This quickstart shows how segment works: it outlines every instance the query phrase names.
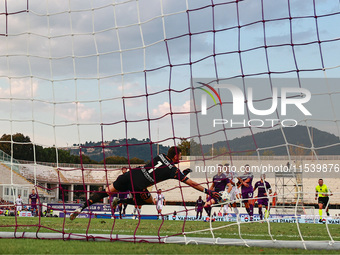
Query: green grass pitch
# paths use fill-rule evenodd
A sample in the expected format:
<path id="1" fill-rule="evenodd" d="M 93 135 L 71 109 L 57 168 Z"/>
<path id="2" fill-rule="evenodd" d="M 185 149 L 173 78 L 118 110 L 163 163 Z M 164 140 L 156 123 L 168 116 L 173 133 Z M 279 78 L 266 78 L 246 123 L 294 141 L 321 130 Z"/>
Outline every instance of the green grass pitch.
<path id="1" fill-rule="evenodd" d="M 275 253 L 282 254 L 321 254 L 325 253 L 330 254 L 338 254 L 340 251 L 322 251 L 318 250 L 312 251 L 306 251 L 299 249 L 279 249 L 269 248 L 205 245 L 156 244 L 146 243 L 108 242 L 97 242 L 53 240 L 13 239 L 0 239 L 0 254 L 109 254 L 241 254 L 245 253 L 256 254 L 271 254 Z M 196 236 L 199 237 L 213 237 L 209 228 L 209 223 L 198 221 L 193 222 L 169 221 L 151 220 L 142 220 L 137 228 L 138 220 L 84 219 L 77 219 L 74 221 L 62 218 L 40 218 L 40 222 L 41 228 L 38 228 L 39 222 L 39 218 L 17 218 L 17 232 L 56 232 L 54 231 L 69 233 L 107 234 L 140 235 L 155 235 L 166 236 L 190 232 L 186 235 L 190 237 Z M 270 231 L 274 239 L 281 240 L 301 240 L 298 231 L 296 224 L 288 223 L 270 223 Z M 257 239 L 270 240 L 271 238 L 268 232 L 268 224 L 255 222 L 251 223 L 240 224 L 243 239 Z M 304 240 L 330 240 L 325 224 L 299 224 Z M 229 238 L 239 238 L 238 226 L 236 224 L 220 222 L 212 222 L 214 237 Z M 15 217 L 1 217 L 1 226 L 0 231 L 9 231 L 13 232 L 15 229 Z M 335 241 L 340 241 L 340 236 L 339 225 L 328 225 L 330 233 Z"/>

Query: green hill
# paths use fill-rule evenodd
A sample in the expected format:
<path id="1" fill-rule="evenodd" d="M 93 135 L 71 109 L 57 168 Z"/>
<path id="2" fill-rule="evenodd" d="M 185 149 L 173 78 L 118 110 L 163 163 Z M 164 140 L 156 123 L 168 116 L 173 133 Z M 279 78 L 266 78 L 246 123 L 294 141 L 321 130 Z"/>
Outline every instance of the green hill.
<path id="1" fill-rule="evenodd" d="M 316 128 L 309 128 L 309 134 L 306 126 L 297 126 L 295 127 L 291 127 L 283 128 L 283 132 L 279 129 L 271 130 L 258 133 L 233 139 L 229 141 L 230 150 L 234 152 L 242 152 L 251 154 L 251 152 L 256 153 L 256 148 L 268 148 L 267 150 L 276 155 L 287 155 L 287 149 L 285 145 L 287 139 L 287 143 L 294 145 L 298 145 L 310 148 L 312 147 L 311 138 L 315 148 L 320 148 L 316 150 L 318 155 L 340 155 L 340 141 L 339 137 L 324 131 L 322 131 Z M 220 142 L 214 143 L 214 149 L 218 150 L 223 147 L 228 148 L 227 141 L 222 141 Z M 204 145 L 203 149 L 206 154 L 213 147 L 210 145 Z M 311 149 L 301 150 L 298 152 L 305 155 L 311 153 Z M 276 148 L 269 148 L 267 147 L 280 146 Z M 330 146 L 325 148 L 319 147 Z"/>
<path id="2" fill-rule="evenodd" d="M 141 159 L 145 161 L 149 161 L 156 156 L 157 152 L 157 144 L 151 143 L 149 139 L 138 140 L 134 138 L 130 138 L 132 139 L 127 139 L 114 140 L 105 142 L 104 149 L 105 147 L 105 158 L 112 156 L 121 156 L 127 158 L 128 154 L 130 159 L 135 157 Z M 104 159 L 103 147 L 101 142 L 87 142 L 81 145 L 82 147 L 82 151 L 93 160 L 99 162 Z M 159 145 L 159 153 L 167 153 L 169 147 L 161 145 Z M 78 149 L 71 149 L 71 153 L 76 155 L 80 154 Z M 152 150 L 152 156 L 151 153 L 151 148 Z"/>

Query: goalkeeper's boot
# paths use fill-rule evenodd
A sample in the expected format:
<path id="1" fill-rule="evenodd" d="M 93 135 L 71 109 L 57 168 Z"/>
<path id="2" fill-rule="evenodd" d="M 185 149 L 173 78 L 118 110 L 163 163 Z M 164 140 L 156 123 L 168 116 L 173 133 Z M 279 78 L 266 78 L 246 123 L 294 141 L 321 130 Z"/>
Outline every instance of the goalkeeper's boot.
<path id="1" fill-rule="evenodd" d="M 111 206 L 114 208 L 116 207 L 120 200 L 118 197 L 113 197 Z"/>
<path id="2" fill-rule="evenodd" d="M 327 216 L 331 216 L 330 215 L 328 211 L 326 212 Z"/>
<path id="3" fill-rule="evenodd" d="M 73 220 L 82 212 L 81 208 L 79 208 L 75 210 L 70 216 L 70 220 Z"/>

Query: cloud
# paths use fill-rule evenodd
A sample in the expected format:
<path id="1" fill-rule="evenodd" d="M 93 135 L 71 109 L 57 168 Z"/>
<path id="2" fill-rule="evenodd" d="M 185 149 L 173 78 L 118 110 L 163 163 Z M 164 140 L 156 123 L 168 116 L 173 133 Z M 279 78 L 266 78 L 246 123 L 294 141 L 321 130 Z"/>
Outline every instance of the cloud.
<path id="1" fill-rule="evenodd" d="M 78 114 L 79 121 L 85 121 L 89 122 L 89 121 L 93 122 L 95 120 L 96 114 L 96 110 L 79 102 L 77 106 L 76 107 L 76 103 L 71 103 L 73 104 L 62 105 L 56 113 L 58 116 L 63 118 L 64 119 L 74 122 L 77 118 L 77 112 Z"/>
<path id="2" fill-rule="evenodd" d="M 33 81 L 34 80 L 26 79 L 11 79 L 11 80 L 10 84 L 6 82 L 6 81 L 1 84 L 4 84 L 0 88 L 0 93 L 1 97 L 6 97 L 11 98 L 9 97 L 18 98 L 27 98 L 27 99 L 35 96 L 38 89 L 38 83 Z M 7 83 L 5 87 L 5 84 L 3 83 Z"/>
<path id="3" fill-rule="evenodd" d="M 129 92 L 130 94 L 133 90 L 134 94 L 133 92 L 134 95 L 137 88 L 138 89 L 140 90 L 140 84 L 136 82 L 129 82 L 119 85 L 117 89 L 120 91 Z"/>
<path id="4" fill-rule="evenodd" d="M 169 102 L 165 102 L 161 104 L 160 103 L 157 108 L 152 110 L 152 113 L 154 117 L 160 117 L 168 113 L 170 113 L 170 106 Z M 171 109 L 173 113 L 188 113 L 189 115 L 190 109 L 190 100 L 189 100 L 184 103 L 185 104 L 178 106 L 174 105 L 173 104 Z"/>
<path id="5" fill-rule="evenodd" d="M 212 32 L 214 19 L 216 29 L 227 28 L 237 25 L 236 4 L 227 2 L 214 7 L 214 16 L 212 16 L 212 7 L 200 8 L 207 5 L 205 1 L 199 0 L 189 3 L 189 17 L 186 11 L 186 5 L 177 1 L 163 1 L 163 11 L 166 16 L 162 17 L 161 6 L 159 0 L 115 2 L 110 1 L 90 2 L 81 0 L 66 4 L 61 1 L 47 2 L 43 4 L 36 2 L 29 3 L 29 22 L 20 15 L 11 15 L 9 21 L 9 31 L 10 35 L 21 33 L 21 36 L 10 36 L 7 43 L 8 53 L 23 56 L 30 55 L 31 67 L 33 75 L 49 79 L 55 79 L 92 78 L 118 75 L 122 73 L 135 72 L 143 73 L 145 69 L 150 69 L 172 64 L 188 64 L 213 54 L 213 46 L 219 47 L 218 44 L 224 44 L 225 36 L 219 36 L 223 42 L 215 41 L 215 45 Z M 239 6 L 239 16 L 241 25 L 261 20 L 261 1 L 240 1 Z M 266 20 L 273 17 L 288 17 L 288 8 L 286 0 L 276 1 L 265 1 L 264 6 Z M 242 43 L 250 41 L 251 32 L 256 33 L 263 44 L 263 31 L 258 32 L 258 26 L 242 27 Z M 10 66 L 14 77 L 23 71 L 23 64 L 27 66 L 28 59 L 22 64 Z M 24 8 L 18 3 L 10 2 L 10 9 L 15 10 Z M 189 28 L 191 33 L 198 33 L 202 34 L 189 37 Z M 292 1 L 292 6 L 300 6 L 298 1 Z M 46 9 L 50 13 L 46 17 Z M 140 24 L 138 18 L 138 12 L 140 17 Z M 208 33 L 200 32 L 211 31 Z"/>
<path id="6" fill-rule="evenodd" d="M 263 24 L 244 26 L 249 23 L 262 21 L 262 3 L 264 7 L 264 19 L 280 19 L 289 17 L 287 0 L 268 1 L 216 1 L 214 8 L 205 0 L 186 1 L 164 0 L 116 1 L 108 0 L 94 1 L 75 0 L 71 1 L 31 1 L 29 7 L 29 12 L 8 15 L 8 37 L 0 36 L 0 75 L 11 79 L 11 97 L 29 99 L 24 102 L 16 102 L 17 115 L 25 113 L 30 119 L 32 107 L 29 100 L 32 96 L 47 101 L 78 101 L 78 117 L 80 122 L 98 121 L 100 108 L 98 101 L 102 100 L 101 117 L 102 121 L 113 122 L 124 120 L 123 114 L 125 109 L 128 121 L 147 118 L 146 113 L 150 110 L 153 119 L 170 113 L 170 105 L 164 91 L 170 88 L 181 90 L 190 86 L 190 79 L 197 77 L 217 77 L 224 78 L 239 74 L 238 45 L 243 50 L 264 45 Z M 297 17 L 310 15 L 314 5 L 311 1 L 307 4 L 300 0 L 292 0 L 289 5 L 292 12 L 294 29 L 290 31 L 289 20 L 265 23 L 267 45 L 290 43 L 291 31 L 295 43 L 315 40 L 315 19 L 311 18 L 313 24 L 297 22 Z M 319 18 L 319 33 L 330 40 L 337 38 L 336 22 L 338 17 L 335 6 L 336 0 L 329 9 L 330 0 L 315 2 L 317 14 L 335 14 L 325 18 Z M 279 48 L 273 53 L 274 48 L 268 49 L 271 70 L 290 69 L 291 51 L 291 47 Z M 253 51 L 242 53 L 243 70 L 245 74 L 262 72 L 267 63 L 261 54 Z M 187 93 L 176 93 L 176 101 L 172 101 L 172 110 L 180 120 L 175 125 L 183 125 L 190 109 Z M 77 122 L 76 103 L 57 104 L 57 122 Z M 300 68 L 307 62 L 316 63 L 316 59 L 306 44 L 302 49 L 295 47 Z M 24 10 L 26 1 L 8 1 L 8 7 L 11 12 Z M 0 82 L 0 94 L 7 99 L 10 95 L 8 78 L 3 78 Z M 51 105 L 39 108 L 35 106 L 34 111 L 42 119 L 44 115 L 54 116 Z M 326 63 L 332 60 L 332 65 L 337 65 L 333 54 L 329 59 L 325 57 L 330 51 L 323 46 L 324 56 Z M 131 136 L 140 131 L 131 129 Z M 123 96 L 132 98 L 125 98 L 123 111 Z M 239 18 L 241 29 L 237 28 Z M 213 29 L 224 31 L 214 33 Z M 32 80 L 28 78 L 16 78 L 33 76 Z M 331 45 L 334 52 L 338 49 Z M 328 27 L 328 22 L 335 28 Z M 142 96 L 148 93 L 148 98 Z M 303 57 L 299 57 L 300 50 Z"/>

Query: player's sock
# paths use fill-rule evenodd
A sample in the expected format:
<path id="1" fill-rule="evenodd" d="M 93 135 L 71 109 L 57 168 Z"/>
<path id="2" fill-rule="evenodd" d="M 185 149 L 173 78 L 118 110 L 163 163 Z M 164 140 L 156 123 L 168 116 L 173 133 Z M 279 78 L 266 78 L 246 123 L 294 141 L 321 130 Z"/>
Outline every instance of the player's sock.
<path id="1" fill-rule="evenodd" d="M 319 209 L 319 214 L 321 220 L 322 218 L 322 209 Z"/>
<path id="2" fill-rule="evenodd" d="M 252 218 L 253 214 L 253 205 L 251 204 L 249 208 L 249 214 Z"/>
<path id="3" fill-rule="evenodd" d="M 234 207 L 234 211 L 236 215 L 236 217 L 239 213 L 239 211 L 237 207 Z"/>
<path id="4" fill-rule="evenodd" d="M 259 212 L 260 220 L 263 220 L 262 208 L 260 207 L 258 208 Z"/>
<path id="5" fill-rule="evenodd" d="M 229 204 L 225 205 L 224 204 L 225 213 L 228 214 L 229 208 Z"/>
<path id="6" fill-rule="evenodd" d="M 207 215 L 209 215 L 209 207 L 204 207 L 205 212 L 206 210 Z"/>
<path id="7" fill-rule="evenodd" d="M 209 205 L 208 210 L 208 216 L 211 217 L 211 211 L 212 209 Z"/>
<path id="8" fill-rule="evenodd" d="M 121 220 L 122 218 L 122 205 L 118 205 L 119 211 L 119 216 Z"/>
<path id="9" fill-rule="evenodd" d="M 328 207 L 326 211 L 327 216 L 330 216 Z"/>
<path id="10" fill-rule="evenodd" d="M 100 201 L 104 198 L 108 196 L 109 195 L 105 192 L 98 192 L 91 195 L 90 199 L 87 200 L 83 205 L 81 209 L 82 212 L 86 207 L 87 207 Z"/>
<path id="11" fill-rule="evenodd" d="M 125 202 L 123 205 L 123 215 L 125 216 L 126 215 L 126 211 L 127 205 Z"/>
<path id="12" fill-rule="evenodd" d="M 246 210 L 249 215 L 250 215 L 249 208 L 250 207 L 245 207 Z"/>
<path id="13" fill-rule="evenodd" d="M 270 213 L 269 210 L 265 210 L 265 214 L 264 215 L 266 219 L 269 218 Z"/>

